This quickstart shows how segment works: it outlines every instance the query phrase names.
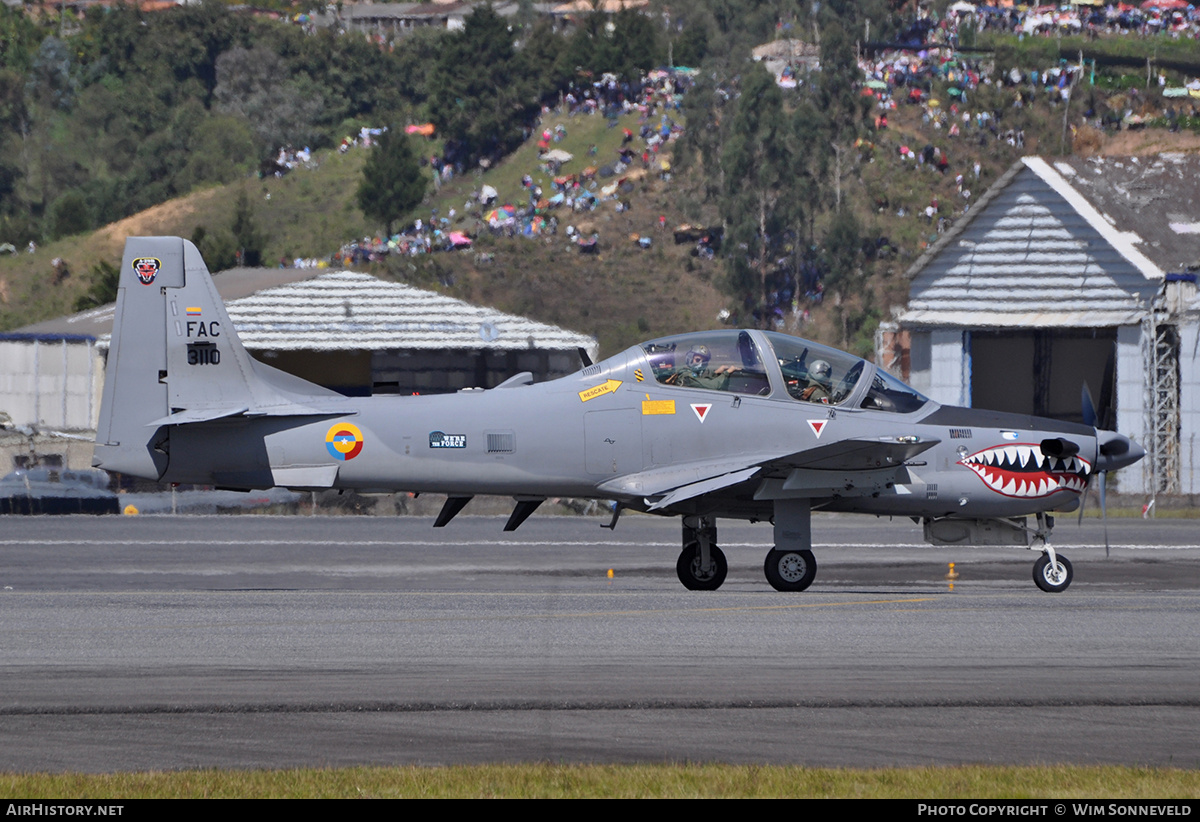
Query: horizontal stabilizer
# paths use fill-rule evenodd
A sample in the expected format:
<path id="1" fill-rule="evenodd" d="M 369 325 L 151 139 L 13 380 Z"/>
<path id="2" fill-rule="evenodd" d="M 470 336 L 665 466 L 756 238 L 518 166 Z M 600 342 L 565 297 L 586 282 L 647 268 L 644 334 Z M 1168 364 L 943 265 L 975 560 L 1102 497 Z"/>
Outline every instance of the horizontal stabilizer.
<path id="1" fill-rule="evenodd" d="M 176 425 L 203 422 L 240 415 L 248 411 L 248 406 L 237 406 L 233 407 L 199 408 L 177 411 L 167 416 L 156 419 L 146 423 L 146 427 L 156 427 L 166 425 Z"/>
<path id="2" fill-rule="evenodd" d="M 309 417 L 354 416 L 358 412 L 341 408 L 316 408 L 306 405 L 291 403 L 283 403 L 263 408 L 233 407 L 220 407 L 208 408 L 203 406 L 178 411 L 168 416 L 157 419 L 147 423 L 147 427 L 156 427 L 166 425 L 179 425 L 204 422 L 238 416 L 257 417 Z"/>

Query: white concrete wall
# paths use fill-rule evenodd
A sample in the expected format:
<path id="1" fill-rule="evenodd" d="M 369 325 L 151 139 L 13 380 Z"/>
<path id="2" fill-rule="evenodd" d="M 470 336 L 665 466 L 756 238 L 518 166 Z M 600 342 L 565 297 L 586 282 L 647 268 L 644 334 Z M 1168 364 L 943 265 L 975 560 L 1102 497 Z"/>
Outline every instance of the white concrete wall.
<path id="1" fill-rule="evenodd" d="M 94 430 L 97 424 L 103 376 L 103 363 L 94 342 L 73 342 L 0 341 L 0 410 L 7 413 L 15 425 L 79 431 Z"/>
<path id="2" fill-rule="evenodd" d="M 1117 391 L 1116 401 L 1117 411 L 1116 429 L 1120 433 L 1130 437 L 1144 447 L 1148 446 L 1147 429 L 1148 421 L 1148 406 L 1150 395 L 1148 368 L 1146 360 L 1147 352 L 1143 347 L 1143 328 L 1139 325 L 1117 327 L 1117 356 L 1116 369 Z M 1150 460 L 1144 459 L 1114 474 L 1117 489 L 1125 493 L 1149 493 L 1151 483 Z"/>
<path id="3" fill-rule="evenodd" d="M 1180 383 L 1180 488 L 1182 493 L 1195 494 L 1200 493 L 1200 317 L 1192 314 L 1179 324 L 1180 344 L 1179 361 Z"/>
<path id="4" fill-rule="evenodd" d="M 926 330 L 910 332 L 909 361 L 909 372 L 906 380 L 909 385 L 929 397 L 932 376 L 931 367 L 931 333 Z"/>
<path id="5" fill-rule="evenodd" d="M 969 387 L 969 358 L 964 351 L 964 337 L 967 332 L 960 329 L 947 330 L 937 329 L 930 332 L 930 376 L 927 393 L 930 398 L 944 405 L 970 406 Z"/>

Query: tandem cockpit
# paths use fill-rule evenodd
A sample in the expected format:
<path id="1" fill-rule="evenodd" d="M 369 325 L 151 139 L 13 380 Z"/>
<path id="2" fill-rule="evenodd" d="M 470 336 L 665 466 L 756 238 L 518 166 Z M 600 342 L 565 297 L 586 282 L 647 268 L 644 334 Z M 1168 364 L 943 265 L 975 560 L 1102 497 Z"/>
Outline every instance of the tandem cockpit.
<path id="1" fill-rule="evenodd" d="M 640 347 L 649 361 L 649 373 L 640 377 L 663 385 L 783 399 L 855 409 L 863 409 L 908 414 L 924 408 L 930 400 L 875 365 L 845 352 L 773 331 L 720 330 L 683 334 L 649 341 Z"/>

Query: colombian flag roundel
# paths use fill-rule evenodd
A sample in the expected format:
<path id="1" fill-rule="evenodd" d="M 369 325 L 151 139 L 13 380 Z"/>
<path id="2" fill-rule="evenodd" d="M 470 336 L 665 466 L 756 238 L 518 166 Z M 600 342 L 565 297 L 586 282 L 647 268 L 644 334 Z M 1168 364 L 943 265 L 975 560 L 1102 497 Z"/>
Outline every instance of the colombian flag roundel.
<path id="1" fill-rule="evenodd" d="M 359 428 L 352 424 L 340 422 L 333 425 L 328 431 L 326 437 L 327 450 L 334 459 L 345 461 L 352 459 L 361 453 L 363 446 L 363 436 Z"/>

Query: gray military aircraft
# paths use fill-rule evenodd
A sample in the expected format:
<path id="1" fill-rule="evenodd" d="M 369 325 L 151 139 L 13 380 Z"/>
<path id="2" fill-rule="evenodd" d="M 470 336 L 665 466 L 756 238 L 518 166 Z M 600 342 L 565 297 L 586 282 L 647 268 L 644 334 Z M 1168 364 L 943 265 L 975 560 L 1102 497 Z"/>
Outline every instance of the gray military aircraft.
<path id="1" fill-rule="evenodd" d="M 784 334 L 754 330 L 720 330 L 661 338 L 627 350 L 562 379 L 534 384 L 530 373 L 517 374 L 491 390 L 466 390 L 452 395 L 346 397 L 257 362 L 245 352 L 196 247 L 178 237 L 129 238 L 125 250 L 95 452 L 95 466 L 153 480 L 241 489 L 269 488 L 436 492 L 449 495 L 434 524 L 442 528 L 477 494 L 512 495 L 516 503 L 504 530 L 514 530 L 549 496 L 567 496 L 614 500 L 613 528 L 624 509 L 682 517 L 682 550 L 677 563 L 678 578 L 689 590 L 716 590 L 726 578 L 727 562 L 717 543 L 718 518 L 773 522 L 775 544 L 764 560 L 767 581 L 779 591 L 803 591 L 816 575 L 810 520 L 811 510 L 905 516 L 923 522 L 925 539 L 932 544 L 1013 545 L 1040 551 L 1032 576 L 1042 591 L 1065 591 L 1072 579 L 1072 564 L 1050 546 L 1051 510 L 1075 510 L 1091 477 L 1137 462 L 1145 451 L 1123 435 L 1096 427 L 1094 410 L 1086 424 L 940 405 L 863 359 Z"/>

